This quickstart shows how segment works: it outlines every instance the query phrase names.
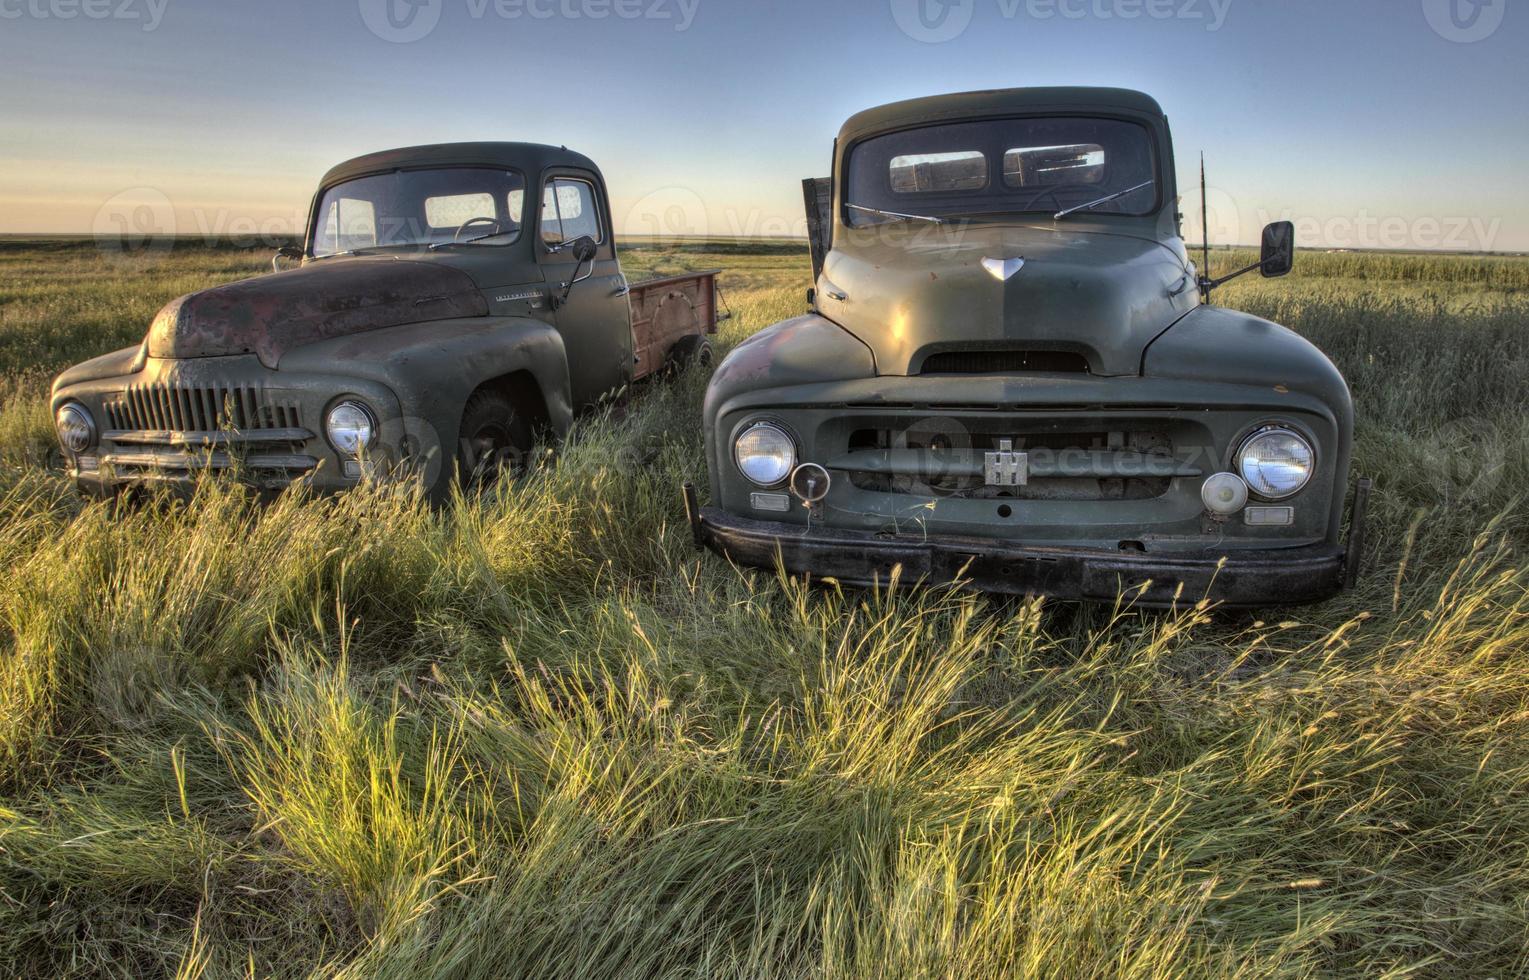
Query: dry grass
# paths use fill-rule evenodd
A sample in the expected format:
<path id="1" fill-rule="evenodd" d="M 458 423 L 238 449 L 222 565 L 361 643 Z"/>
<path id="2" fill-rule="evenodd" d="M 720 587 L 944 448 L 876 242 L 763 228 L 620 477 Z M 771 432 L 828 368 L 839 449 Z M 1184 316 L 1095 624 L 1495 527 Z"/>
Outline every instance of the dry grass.
<path id="1" fill-rule="evenodd" d="M 1529 264 L 1494 260 L 1304 254 L 1296 278 L 1228 288 L 1226 303 L 1281 316 L 1331 352 L 1351 379 L 1360 408 L 1358 466 L 1377 479 L 1370 571 L 1358 592 L 1269 621 L 1006 601 L 904 588 L 848 594 L 736 571 L 689 548 L 674 487 L 699 476 L 699 377 L 642 392 L 623 416 L 586 420 L 556 467 L 491 498 L 433 511 L 400 487 L 256 508 L 230 488 L 208 484 L 194 502 L 119 513 L 79 503 L 46 467 L 48 371 L 136 336 L 159 302 L 194 286 L 257 270 L 264 257 L 230 251 L 182 252 L 132 271 L 80 250 L 0 249 L 0 329 L 8 374 L 0 400 L 0 969 L 8 975 L 700 976 L 1511 975 L 1529 971 L 1529 613 L 1524 541 Z M 735 267 L 729 342 L 801 307 L 802 256 L 632 252 L 632 270 Z"/>

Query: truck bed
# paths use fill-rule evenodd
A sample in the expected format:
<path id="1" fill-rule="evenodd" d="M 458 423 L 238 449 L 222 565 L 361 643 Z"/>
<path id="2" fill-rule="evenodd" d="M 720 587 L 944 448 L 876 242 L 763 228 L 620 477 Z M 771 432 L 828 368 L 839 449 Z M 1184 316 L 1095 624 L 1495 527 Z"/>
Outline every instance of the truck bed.
<path id="1" fill-rule="evenodd" d="M 716 334 L 718 321 L 716 278 L 721 270 L 712 269 L 647 280 L 628 286 L 635 357 L 633 380 L 643 378 L 663 369 L 675 344 L 686 336 Z"/>

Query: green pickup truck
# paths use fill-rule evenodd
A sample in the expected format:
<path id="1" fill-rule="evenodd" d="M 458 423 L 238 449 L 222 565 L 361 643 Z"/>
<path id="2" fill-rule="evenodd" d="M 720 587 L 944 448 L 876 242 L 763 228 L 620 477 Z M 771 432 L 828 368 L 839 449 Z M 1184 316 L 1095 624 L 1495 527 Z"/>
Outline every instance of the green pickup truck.
<path id="1" fill-rule="evenodd" d="M 714 373 L 703 408 L 711 506 L 683 488 L 696 540 L 742 563 L 862 584 L 886 580 L 963 581 L 996 592 L 1171 605 L 1205 598 L 1240 607 L 1313 601 L 1335 594 L 1357 574 L 1368 481 L 1359 481 L 1344 542 L 1354 410 L 1344 378 L 1318 349 L 1281 325 L 1207 303 L 1215 282 L 1194 266 L 1183 240 L 1170 127 L 1156 101 L 1141 93 L 1117 89 L 1039 88 L 969 93 L 904 101 L 849 118 L 835 143 L 833 177 L 804 182 L 815 277 L 810 313 L 765 328 L 734 349 Z M 1283 276 L 1294 261 L 1293 228 L 1282 221 L 1265 230 L 1262 256 L 1247 270 Z"/>
<path id="2" fill-rule="evenodd" d="M 636 379 L 708 357 L 717 318 L 715 270 L 628 285 L 617 259 L 604 177 L 590 159 L 564 148 L 522 143 L 467 143 L 415 147 L 376 153 L 341 163 L 324 177 L 313 200 L 305 244 L 277 255 L 301 266 L 183 296 L 158 313 L 141 344 L 73 366 L 56 378 L 51 399 L 60 441 L 78 488 L 102 497 L 147 484 L 188 488 L 201 470 L 232 471 L 265 492 L 276 492 L 298 481 L 320 491 L 344 489 L 373 474 L 420 478 L 435 498 L 448 493 L 453 481 L 482 481 L 521 463 L 536 439 L 562 437 L 577 412 Z"/>

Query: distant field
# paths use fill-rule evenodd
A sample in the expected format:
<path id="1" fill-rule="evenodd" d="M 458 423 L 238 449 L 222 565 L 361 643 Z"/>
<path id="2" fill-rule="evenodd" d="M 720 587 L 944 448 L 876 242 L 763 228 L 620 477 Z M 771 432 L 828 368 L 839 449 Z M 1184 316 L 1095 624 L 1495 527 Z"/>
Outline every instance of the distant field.
<path id="1" fill-rule="evenodd" d="M 121 258 L 77 242 L 0 242 L 0 909 L 0 975 L 773 976 L 1521 975 L 1529 971 L 1529 378 L 1529 259 L 1304 252 L 1288 280 L 1240 279 L 1218 301 L 1287 323 L 1325 349 L 1348 377 L 1359 410 L 1355 472 L 1375 478 L 1366 573 L 1359 589 L 1324 605 L 1260 617 L 1155 613 L 911 591 L 841 592 L 739 571 L 690 547 L 676 487 L 701 483 L 700 376 L 638 392 L 627 410 L 583 420 L 556 465 L 491 498 L 431 511 L 404 489 L 370 488 L 330 502 L 290 498 L 263 510 L 212 484 L 190 505 L 114 513 L 78 502 L 53 470 L 47 382 L 62 366 L 140 340 L 152 313 L 179 293 L 264 271 L 268 252 L 193 247 Z M 809 262 L 800 245 L 692 244 L 627 250 L 629 277 L 719 266 L 731 310 L 722 347 L 803 308 Z M 1248 263 L 1249 255 L 1216 251 L 1217 270 Z"/>

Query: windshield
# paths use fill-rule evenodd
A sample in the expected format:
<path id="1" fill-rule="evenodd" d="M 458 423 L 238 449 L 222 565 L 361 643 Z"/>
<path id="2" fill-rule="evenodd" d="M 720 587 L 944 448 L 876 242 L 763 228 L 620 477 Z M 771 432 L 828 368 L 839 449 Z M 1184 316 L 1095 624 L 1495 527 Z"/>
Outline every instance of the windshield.
<path id="1" fill-rule="evenodd" d="M 335 185 L 324 193 L 314 217 L 313 255 L 317 257 L 372 248 L 474 241 L 484 245 L 504 245 L 516 241 L 520 235 L 526 183 L 520 173 L 499 169 L 460 167 L 456 168 L 399 171 L 360 178 Z"/>
<path id="2" fill-rule="evenodd" d="M 1058 213 L 1134 188 L 1128 193 L 1089 209 L 1090 213 L 1136 215 L 1150 214 L 1157 201 L 1155 154 L 1150 131 L 1144 125 L 1113 119 L 1078 117 L 974 120 L 907 130 L 867 139 L 852 147 L 846 165 L 846 220 L 851 227 L 883 223 L 909 214 L 937 217 L 977 216 L 1031 212 Z"/>

